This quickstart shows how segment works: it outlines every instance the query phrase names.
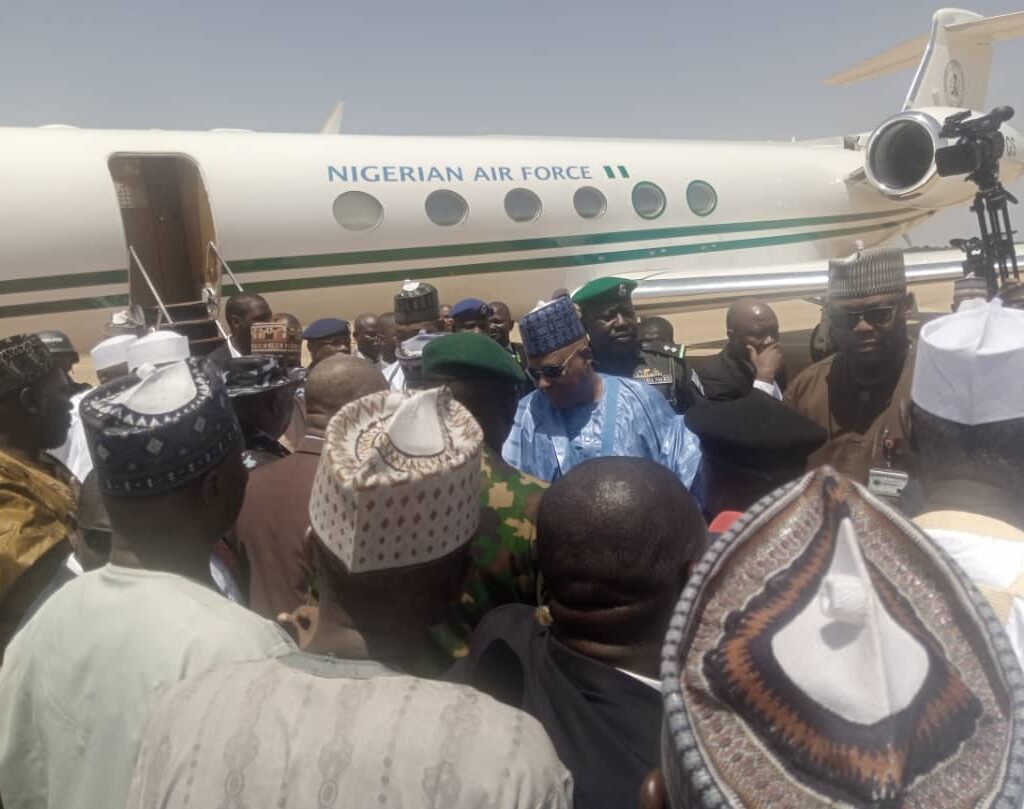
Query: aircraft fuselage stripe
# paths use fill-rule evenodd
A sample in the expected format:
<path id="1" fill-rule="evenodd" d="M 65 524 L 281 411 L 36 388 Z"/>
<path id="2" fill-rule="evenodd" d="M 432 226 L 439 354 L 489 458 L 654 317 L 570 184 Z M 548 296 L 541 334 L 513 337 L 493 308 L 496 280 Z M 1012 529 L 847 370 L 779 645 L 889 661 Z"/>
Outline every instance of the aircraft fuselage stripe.
<path id="1" fill-rule="evenodd" d="M 288 278 L 249 282 L 245 285 L 247 290 L 259 292 L 289 291 L 401 281 L 412 274 L 419 279 L 564 268 L 615 263 L 687 255 L 774 246 L 841 237 L 895 227 L 903 224 L 905 220 L 897 219 L 865 226 L 702 243 L 639 248 L 614 252 L 542 257 L 423 268 L 300 278 Z M 108 295 L 51 301 L 41 301 L 0 306 L 0 318 L 73 311 L 127 305 L 127 294 Z M 120 283 L 127 280 L 127 270 L 90 275 L 119 276 Z M 236 287 L 226 283 L 223 287 L 224 295 L 232 294 Z M 115 278 L 101 283 L 117 283 L 119 278 Z M 53 289 L 54 285 L 47 285 L 42 289 Z M 45 280 L 61 276 L 47 276 Z"/>
<path id="2" fill-rule="evenodd" d="M 598 233 L 570 236 L 377 250 L 233 260 L 229 261 L 233 272 L 240 274 L 281 270 L 292 270 L 404 261 L 462 257 L 500 253 L 646 241 L 707 235 L 802 227 L 862 221 L 906 213 L 901 210 L 804 218 L 726 223 L 721 224 Z M 0 281 L 0 294 L 7 294 L 120 283 L 127 282 L 127 269 L 30 277 Z"/>

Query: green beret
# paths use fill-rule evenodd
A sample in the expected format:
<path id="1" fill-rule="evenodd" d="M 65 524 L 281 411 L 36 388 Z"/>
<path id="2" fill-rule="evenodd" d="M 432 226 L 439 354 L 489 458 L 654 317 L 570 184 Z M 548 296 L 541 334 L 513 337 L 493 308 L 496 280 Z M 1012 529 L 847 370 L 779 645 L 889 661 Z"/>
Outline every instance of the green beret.
<path id="1" fill-rule="evenodd" d="M 639 284 L 634 280 L 610 276 L 593 280 L 582 287 L 572 296 L 572 301 L 582 307 L 587 307 L 599 305 L 607 305 L 630 299 L 631 293 Z"/>
<path id="2" fill-rule="evenodd" d="M 483 378 L 503 378 L 512 383 L 521 384 L 525 381 L 525 374 L 513 356 L 490 337 L 472 332 L 459 332 L 432 341 L 423 349 L 422 368 L 424 377 L 464 379 Z"/>

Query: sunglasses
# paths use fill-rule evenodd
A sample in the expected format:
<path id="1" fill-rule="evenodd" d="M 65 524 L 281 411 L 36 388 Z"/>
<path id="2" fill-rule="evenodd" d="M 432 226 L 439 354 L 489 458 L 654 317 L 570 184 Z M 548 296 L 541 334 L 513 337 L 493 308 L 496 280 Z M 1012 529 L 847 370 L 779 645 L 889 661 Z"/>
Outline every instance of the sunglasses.
<path id="1" fill-rule="evenodd" d="M 874 307 L 861 311 L 833 310 L 830 314 L 831 323 L 838 328 L 851 330 L 857 326 L 862 319 L 871 326 L 884 326 L 892 321 L 896 307 L 891 305 Z"/>
<path id="2" fill-rule="evenodd" d="M 568 356 L 561 364 L 555 365 L 546 365 L 542 366 L 538 369 L 532 368 L 528 368 L 527 373 L 535 383 L 539 381 L 542 376 L 550 380 L 555 380 L 561 378 L 564 374 L 569 363 L 584 346 L 586 344 L 580 343 Z"/>

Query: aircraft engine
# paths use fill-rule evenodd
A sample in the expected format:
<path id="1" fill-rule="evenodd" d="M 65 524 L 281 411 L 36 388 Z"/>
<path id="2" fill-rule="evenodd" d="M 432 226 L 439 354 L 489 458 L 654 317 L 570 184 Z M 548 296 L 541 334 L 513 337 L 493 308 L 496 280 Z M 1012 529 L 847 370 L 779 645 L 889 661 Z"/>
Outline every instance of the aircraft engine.
<path id="1" fill-rule="evenodd" d="M 876 128 L 869 137 L 866 147 L 865 172 L 868 179 L 883 195 L 895 199 L 906 199 L 918 196 L 926 191 L 938 177 L 934 160 L 936 149 L 945 144 L 945 140 L 940 138 L 941 122 L 930 115 L 920 111 L 909 111 L 891 117 Z"/>

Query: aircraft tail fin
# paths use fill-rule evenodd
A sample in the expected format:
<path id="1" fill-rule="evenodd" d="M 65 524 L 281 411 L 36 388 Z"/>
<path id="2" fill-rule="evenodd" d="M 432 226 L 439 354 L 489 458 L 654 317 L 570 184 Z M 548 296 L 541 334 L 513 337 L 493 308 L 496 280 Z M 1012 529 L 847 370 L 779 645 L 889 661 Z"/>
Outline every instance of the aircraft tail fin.
<path id="1" fill-rule="evenodd" d="M 846 85 L 882 76 L 917 65 L 915 76 L 903 106 L 904 110 L 934 106 L 958 107 L 981 111 L 985 110 L 993 44 L 1024 35 L 1024 12 L 987 17 L 959 9 L 944 9 L 934 13 L 930 34 L 910 39 L 885 52 L 826 79 L 827 85 Z"/>
<path id="2" fill-rule="evenodd" d="M 320 129 L 318 134 L 340 134 L 344 108 L 344 102 L 338 101 L 332 108 Z"/>

